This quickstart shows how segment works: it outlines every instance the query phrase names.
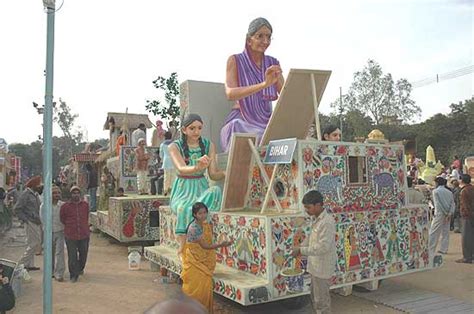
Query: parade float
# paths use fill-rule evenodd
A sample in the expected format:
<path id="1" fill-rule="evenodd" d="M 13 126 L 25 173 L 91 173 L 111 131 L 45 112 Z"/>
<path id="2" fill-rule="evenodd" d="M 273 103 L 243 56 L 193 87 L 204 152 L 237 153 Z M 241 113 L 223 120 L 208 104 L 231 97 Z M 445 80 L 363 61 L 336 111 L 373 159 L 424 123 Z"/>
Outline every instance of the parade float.
<path id="1" fill-rule="evenodd" d="M 111 196 L 105 203 L 107 208 L 101 208 L 96 212 L 90 212 L 90 221 L 94 227 L 121 242 L 150 241 L 159 241 L 159 207 L 169 204 L 169 198 L 159 195 L 138 195 L 135 165 L 135 147 L 125 145 L 120 147 L 119 155 L 115 157 L 115 145 L 110 145 L 109 150 L 97 158 L 96 163 L 100 166 L 99 179 L 103 170 L 103 166 L 107 167 L 115 180 L 115 190 L 119 187 L 124 188 L 125 196 L 119 197 Z M 129 140 L 133 130 L 137 128 L 141 122 L 149 129 L 152 125 L 146 114 L 114 113 L 108 113 L 104 129 L 109 131 L 110 136 L 109 143 L 116 143 L 120 130 L 126 133 Z M 146 147 L 146 152 L 150 155 L 148 180 L 155 174 L 154 169 L 159 163 L 159 147 Z M 105 188 L 101 184 L 101 189 Z"/>
<path id="2" fill-rule="evenodd" d="M 428 250 L 428 207 L 421 205 L 407 205 L 406 165 L 403 145 L 376 142 L 358 143 L 321 141 L 318 107 L 331 72 L 325 71 L 291 69 L 260 145 L 256 145 L 256 137 L 250 134 L 237 134 L 233 137 L 229 154 L 218 154 L 218 163 L 226 169 L 221 212 L 208 214 L 213 226 L 214 242 L 233 239 L 234 243 L 230 247 L 217 249 L 217 265 L 214 275 L 214 292 L 243 305 L 248 305 L 302 296 L 309 293 L 310 275 L 305 272 L 305 259 L 291 257 L 292 248 L 308 241 L 310 231 L 310 219 L 305 213 L 301 200 L 306 191 L 317 189 L 324 195 L 324 207 L 333 214 L 336 224 L 335 249 L 338 257 L 330 289 L 342 288 L 341 293 L 350 294 L 353 285 L 360 284 L 371 290 L 376 289 L 380 279 L 431 269 L 433 265 Z M 145 248 L 145 257 L 152 262 L 152 269 L 163 267 L 177 274 L 182 270 L 177 255 L 178 246 L 174 233 L 176 217 L 166 205 L 160 209 L 160 245 Z M 191 94 L 199 95 L 200 90 L 192 90 L 194 84 L 188 84 L 181 103 L 183 111 L 200 112 L 200 108 L 215 104 L 195 102 Z M 315 121 L 318 139 L 306 139 L 308 128 Z M 224 97 L 223 84 L 216 94 L 217 99 Z M 202 93 L 210 92 L 200 84 Z M 436 266 L 441 265 L 441 260 L 436 258 Z"/>

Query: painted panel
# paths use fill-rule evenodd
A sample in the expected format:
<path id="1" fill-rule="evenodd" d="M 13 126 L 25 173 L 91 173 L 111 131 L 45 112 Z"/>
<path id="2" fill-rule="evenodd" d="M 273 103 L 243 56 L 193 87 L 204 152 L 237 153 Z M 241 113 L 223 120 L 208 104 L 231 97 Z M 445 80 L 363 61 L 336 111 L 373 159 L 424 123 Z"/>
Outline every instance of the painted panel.
<path id="1" fill-rule="evenodd" d="M 309 216 L 303 216 L 295 217 L 286 216 L 280 217 L 271 218 L 271 252 L 272 264 L 271 285 L 273 289 L 273 296 L 276 298 L 285 296 L 287 293 L 286 284 L 284 279 L 281 275 L 281 272 L 286 269 L 301 269 L 302 264 L 300 259 L 296 259 L 291 256 L 292 248 L 295 246 L 300 246 L 307 241 L 310 233 L 310 220 Z"/>
<path id="2" fill-rule="evenodd" d="M 109 234 L 121 242 L 142 241 L 155 241 L 159 240 L 159 215 L 158 211 L 160 206 L 169 204 L 167 199 L 135 199 L 117 198 L 113 197 L 109 199 L 109 212 L 98 212 L 97 227 L 101 230 Z"/>
<path id="3" fill-rule="evenodd" d="M 275 178 L 275 182 L 279 182 L 278 186 L 282 194 L 279 198 L 279 201 L 283 209 L 295 209 L 299 208 L 298 199 L 299 201 L 299 195 L 297 185 L 299 179 L 298 174 L 297 153 L 296 153 L 291 164 L 283 164 L 279 165 Z M 254 163 L 249 184 L 249 195 L 246 207 L 256 209 L 261 209 L 267 189 L 260 171 L 259 167 Z M 273 171 L 275 165 L 264 165 L 268 177 L 271 178 Z M 260 148 L 260 156 L 263 161 L 266 153 L 265 148 Z M 275 202 L 271 198 L 267 207 L 275 209 Z"/>
<path id="4" fill-rule="evenodd" d="M 214 242 L 219 242 L 230 239 L 234 239 L 234 243 L 232 246 L 217 249 L 217 262 L 230 267 L 258 276 L 266 276 L 267 272 L 265 220 L 263 217 L 252 217 L 218 213 L 220 214 L 213 214 L 212 218 Z"/>
<path id="5" fill-rule="evenodd" d="M 403 149 L 401 146 L 373 146 L 362 144 L 346 144 L 340 145 L 305 142 L 300 145 L 302 160 L 301 170 L 303 175 L 303 194 L 312 189 L 318 189 L 324 196 L 324 205 L 327 210 L 334 213 L 345 212 L 355 212 L 379 210 L 392 210 L 405 205 L 405 196 L 406 186 Z M 366 168 L 364 172 L 364 183 L 351 183 L 349 179 L 349 156 L 364 157 Z"/>

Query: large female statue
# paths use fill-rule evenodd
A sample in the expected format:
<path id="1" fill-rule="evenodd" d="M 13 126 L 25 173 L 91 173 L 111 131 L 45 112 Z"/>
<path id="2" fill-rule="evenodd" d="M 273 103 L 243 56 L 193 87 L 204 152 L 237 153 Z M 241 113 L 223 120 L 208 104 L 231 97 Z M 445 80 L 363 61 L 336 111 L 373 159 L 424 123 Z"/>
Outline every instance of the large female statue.
<path id="1" fill-rule="evenodd" d="M 226 174 L 217 168 L 215 146 L 208 139 L 201 137 L 201 133 L 203 125 L 201 117 L 196 114 L 190 114 L 182 120 L 181 138 L 173 143 L 169 145 L 169 154 L 177 172 L 177 177 L 173 183 L 170 198 L 170 205 L 171 209 L 177 216 L 177 220 L 175 232 L 180 246 L 178 254 L 182 253 L 184 246 L 186 235 L 186 229 L 193 218 L 192 213 L 192 207 L 194 203 L 199 202 L 204 203 L 208 207 L 209 211 L 219 211 L 221 203 L 222 195 L 220 188 L 217 186 L 209 187 L 208 181 L 204 175 L 207 169 L 209 177 L 214 180 L 222 180 Z"/>
<path id="2" fill-rule="evenodd" d="M 243 52 L 229 57 L 227 63 L 225 91 L 228 99 L 235 101 L 234 105 L 231 112 L 225 121 L 221 133 L 221 143 L 222 149 L 226 152 L 229 148 L 232 133 L 257 133 L 260 139 L 270 119 L 272 111 L 272 101 L 277 99 L 284 83 L 281 69 L 278 60 L 270 56 L 264 55 L 271 42 L 272 27 L 266 19 L 262 18 L 257 18 L 250 23 L 247 35 L 245 48 Z"/>

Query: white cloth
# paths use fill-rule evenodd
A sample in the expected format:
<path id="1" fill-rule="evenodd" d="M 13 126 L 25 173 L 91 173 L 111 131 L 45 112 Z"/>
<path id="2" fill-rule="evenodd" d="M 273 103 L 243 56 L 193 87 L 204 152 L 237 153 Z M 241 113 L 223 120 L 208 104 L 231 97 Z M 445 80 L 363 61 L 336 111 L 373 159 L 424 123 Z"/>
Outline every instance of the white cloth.
<path id="1" fill-rule="evenodd" d="M 131 146 L 135 147 L 138 146 L 138 141 L 140 138 L 144 138 L 146 142 L 146 135 L 144 131 L 138 128 L 132 132 L 131 139 Z"/>
<path id="2" fill-rule="evenodd" d="M 141 194 L 148 194 L 147 179 L 147 171 L 139 170 L 137 172 L 137 185 L 138 193 Z"/>
<path id="3" fill-rule="evenodd" d="M 452 214 L 454 214 L 455 208 L 453 193 L 444 186 L 439 186 L 434 190 L 433 191 L 433 202 L 435 210 L 435 216 L 437 213 L 441 213 L 445 215 Z"/>
<path id="4" fill-rule="evenodd" d="M 329 279 L 333 274 L 335 270 L 336 260 L 336 247 L 335 238 L 336 232 L 334 219 L 330 213 L 323 211 L 315 220 L 312 225 L 312 230 L 309 239 L 309 243 L 307 247 L 301 247 L 301 254 L 308 256 L 307 271 L 314 276 L 323 279 Z"/>
<path id="5" fill-rule="evenodd" d="M 437 212 L 432 220 L 430 229 L 429 236 L 430 256 L 433 258 L 435 256 L 436 250 L 440 236 L 441 236 L 441 240 L 440 251 L 444 253 L 447 253 L 449 245 L 449 239 L 450 221 L 447 216 L 440 212 Z"/>
<path id="6" fill-rule="evenodd" d="M 52 233 L 62 231 L 64 230 L 64 226 L 60 220 L 60 207 L 65 203 L 59 200 L 57 204 L 56 205 L 52 204 Z M 44 212 L 44 203 L 42 203 L 40 207 L 40 216 L 43 227 L 44 229 L 45 224 L 43 216 Z"/>
<path id="7" fill-rule="evenodd" d="M 176 173 L 174 169 L 165 169 L 164 172 L 164 176 L 163 191 L 166 195 L 170 194 L 172 186 L 173 183 L 176 177 Z"/>
<path id="8" fill-rule="evenodd" d="M 41 250 L 41 234 L 42 236 L 41 226 L 33 223 L 29 221 L 25 223 L 27 242 L 27 247 L 24 253 L 19 262 L 19 264 L 24 264 L 25 267 L 34 267 L 34 257 L 36 253 Z"/>
<path id="9" fill-rule="evenodd" d="M 52 237 L 53 258 L 52 262 L 54 275 L 56 279 L 64 278 L 65 266 L 64 248 L 65 244 L 65 239 L 63 230 L 58 232 L 53 232 Z"/>
<path id="10" fill-rule="evenodd" d="M 425 202 L 425 198 L 422 192 L 419 191 L 414 188 L 408 188 L 408 194 L 407 192 L 408 199 L 408 203 L 411 204 L 424 204 Z"/>
<path id="11" fill-rule="evenodd" d="M 319 278 L 312 275 L 311 280 L 311 299 L 312 303 L 313 313 L 320 313 L 327 314 L 331 313 L 331 301 L 329 289 L 329 280 Z"/>
<path id="12" fill-rule="evenodd" d="M 459 171 L 455 168 L 454 167 L 450 175 L 450 177 L 451 179 L 460 180 L 460 175 Z"/>

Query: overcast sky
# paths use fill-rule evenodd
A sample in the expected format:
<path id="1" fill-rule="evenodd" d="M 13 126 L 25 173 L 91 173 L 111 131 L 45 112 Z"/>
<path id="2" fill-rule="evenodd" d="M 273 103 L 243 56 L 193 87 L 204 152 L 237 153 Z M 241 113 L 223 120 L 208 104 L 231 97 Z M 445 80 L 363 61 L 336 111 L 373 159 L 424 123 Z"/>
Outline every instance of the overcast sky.
<path id="1" fill-rule="evenodd" d="M 374 59 L 396 79 L 405 78 L 412 82 L 473 65 L 473 5 L 471 0 L 447 0 L 269 1 L 246 0 L 232 1 L 204 1 L 110 0 L 88 1 L 66 0 L 56 15 L 54 93 L 55 99 L 60 97 L 79 115 L 77 126 L 85 130 L 89 140 L 108 137 L 108 133 L 102 129 L 108 111 L 123 112 L 127 106 L 132 113 L 145 113 L 146 100 L 156 98 L 158 93 L 151 83 L 158 75 L 167 76 L 172 72 L 178 72 L 180 82 L 188 79 L 218 82 L 224 82 L 227 56 L 243 51 L 245 34 L 251 19 L 261 16 L 266 17 L 273 26 L 273 41 L 266 53 L 278 58 L 286 75 L 290 68 L 320 69 L 333 71 L 320 107 L 323 113 L 330 113 L 329 103 L 339 96 L 339 86 L 346 92 L 352 81 L 353 73 L 363 68 L 369 58 Z M 8 1 L 8 6 L 3 6 L 0 21 L 1 36 L 0 63 L 0 106 L 1 110 L 0 135 L 9 143 L 29 143 L 42 133 L 41 127 L 42 119 L 32 107 L 32 102 L 44 103 L 46 47 L 46 19 L 41 0 Z M 449 104 L 470 98 L 473 94 L 473 73 L 413 90 L 413 98 L 423 111 L 422 120 L 440 112 L 449 113 Z M 55 127 L 55 135 L 62 135 Z"/>

